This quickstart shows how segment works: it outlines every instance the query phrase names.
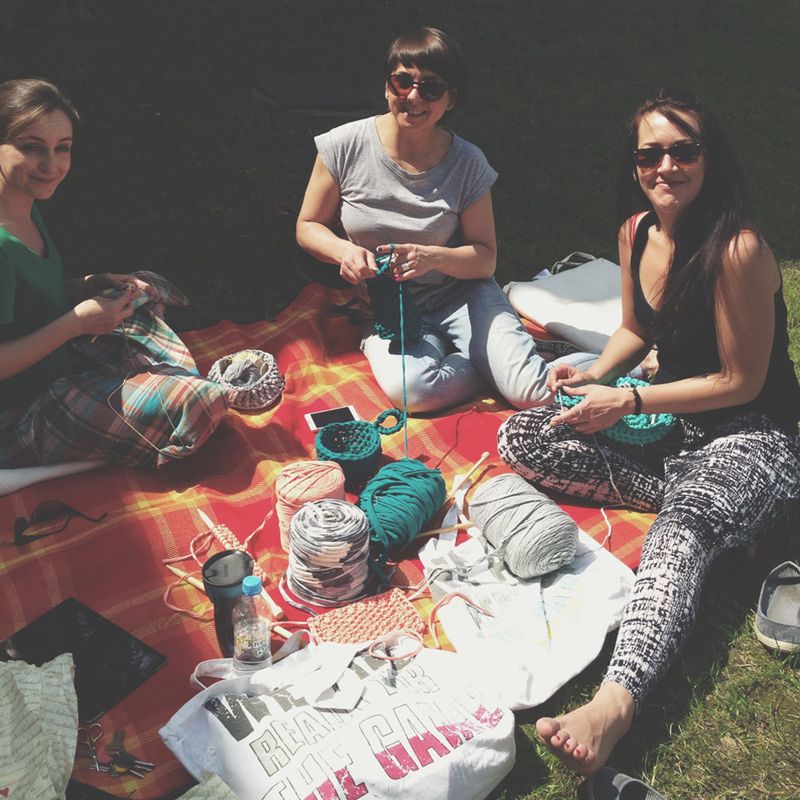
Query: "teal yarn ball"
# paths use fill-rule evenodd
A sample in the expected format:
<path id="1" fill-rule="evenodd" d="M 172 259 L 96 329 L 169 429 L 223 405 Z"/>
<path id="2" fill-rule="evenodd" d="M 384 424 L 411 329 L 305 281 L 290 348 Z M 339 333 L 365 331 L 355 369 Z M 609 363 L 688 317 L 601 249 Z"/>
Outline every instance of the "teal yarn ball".
<path id="1" fill-rule="evenodd" d="M 644 445 L 651 444 L 663 438 L 676 424 L 676 417 L 670 413 L 648 414 L 642 413 L 625 415 L 612 426 L 602 430 L 597 433 L 620 443 L 630 445 Z M 615 388 L 638 387 L 646 387 L 651 385 L 645 381 L 625 376 L 614 380 L 610 385 Z M 555 399 L 556 405 L 562 405 L 567 408 L 572 408 L 583 400 L 583 396 L 569 396 L 562 392 L 558 392 Z"/>
<path id="2" fill-rule="evenodd" d="M 374 568 L 381 573 L 389 554 L 400 550 L 411 543 L 426 523 L 443 504 L 446 496 L 445 482 L 439 470 L 428 468 L 418 460 L 406 458 L 386 465 L 368 482 L 361 493 L 358 505 L 365 513 L 370 526 Z"/>

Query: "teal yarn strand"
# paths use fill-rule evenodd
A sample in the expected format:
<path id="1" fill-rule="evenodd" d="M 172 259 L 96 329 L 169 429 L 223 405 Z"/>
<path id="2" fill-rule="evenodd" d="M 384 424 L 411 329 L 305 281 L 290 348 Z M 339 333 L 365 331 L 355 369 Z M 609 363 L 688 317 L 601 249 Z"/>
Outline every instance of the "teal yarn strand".
<path id="1" fill-rule="evenodd" d="M 638 414 L 625 415 L 610 427 L 599 431 L 598 433 L 622 444 L 643 446 L 660 440 L 673 428 L 676 422 L 675 416 L 669 413 L 649 414 L 642 413 Z M 637 387 L 645 387 L 651 385 L 646 382 L 626 376 L 615 379 L 610 385 L 616 388 Z M 583 400 L 583 396 L 570 396 L 562 392 L 557 392 L 555 400 L 556 404 L 569 408 L 576 406 Z"/>
<path id="2" fill-rule="evenodd" d="M 399 551 L 410 544 L 428 521 L 444 503 L 446 495 L 445 482 L 439 469 L 430 469 L 418 460 L 406 458 L 386 465 L 366 484 L 361 494 L 358 505 L 365 512 L 371 532 L 372 568 L 386 582 L 385 565 L 390 553 Z"/>

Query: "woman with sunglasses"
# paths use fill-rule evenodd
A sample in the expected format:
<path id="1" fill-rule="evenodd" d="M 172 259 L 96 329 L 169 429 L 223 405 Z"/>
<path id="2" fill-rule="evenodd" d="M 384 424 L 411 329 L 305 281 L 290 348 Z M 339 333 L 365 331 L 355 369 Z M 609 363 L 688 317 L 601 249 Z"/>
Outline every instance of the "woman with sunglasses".
<path id="1" fill-rule="evenodd" d="M 218 385 L 200 378 L 193 360 L 184 344 L 162 319 L 164 304 L 188 302 L 176 288 L 156 273 L 88 275 L 81 279 L 64 281 L 62 261 L 45 227 L 38 204 L 50 198 L 70 170 L 74 127 L 79 120 L 76 110 L 54 85 L 34 78 L 0 83 L 0 468 L 84 460 L 152 467 L 191 454 L 209 437 L 227 409 Z"/>
<path id="2" fill-rule="evenodd" d="M 800 496 L 800 442 L 797 435 L 800 389 L 788 351 L 787 316 L 776 260 L 748 216 L 740 167 L 716 117 L 687 93 L 661 90 L 637 110 L 629 129 L 619 191 L 619 251 L 622 270 L 623 321 L 594 366 L 585 371 L 562 366 L 551 370 L 549 387 L 583 399 L 568 411 L 559 405 L 518 413 L 505 422 L 499 433 L 499 453 L 513 469 L 541 487 L 604 504 L 620 504 L 658 514 L 644 542 L 641 562 L 604 681 L 591 702 L 557 719 L 541 718 L 536 725 L 543 742 L 579 773 L 592 773 L 604 764 L 618 740 L 629 730 L 647 695 L 666 672 L 693 626 L 703 582 L 714 558 L 725 549 L 747 544 L 758 529 L 766 527 L 783 512 L 787 500 Z M 675 414 L 678 422 L 660 442 L 646 446 L 618 445 L 601 434 L 625 414 Z M 659 368 L 653 384 L 634 390 L 604 386 L 642 357 L 653 342 L 658 346 Z"/>
<path id="3" fill-rule="evenodd" d="M 317 156 L 297 224 L 298 244 L 319 260 L 336 265 L 342 278 L 355 285 L 376 276 L 376 255 L 393 253 L 394 278 L 405 283 L 426 324 L 421 340 L 406 348 L 407 401 L 410 412 L 427 412 L 464 402 L 490 383 L 515 407 L 527 408 L 547 400 L 546 365 L 493 276 L 497 260 L 491 189 L 497 175 L 479 149 L 438 124 L 464 95 L 464 65 L 460 50 L 453 38 L 434 28 L 422 28 L 394 40 L 383 63 L 388 113 L 346 124 L 316 138 Z M 395 405 L 403 400 L 401 358 L 389 341 L 372 334 L 362 345 L 379 385 Z"/>

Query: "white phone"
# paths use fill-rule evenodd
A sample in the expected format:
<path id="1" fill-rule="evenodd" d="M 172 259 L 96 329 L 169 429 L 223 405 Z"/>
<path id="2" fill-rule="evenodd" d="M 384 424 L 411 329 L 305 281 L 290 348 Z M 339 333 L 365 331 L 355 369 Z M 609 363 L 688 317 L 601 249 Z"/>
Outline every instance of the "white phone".
<path id="1" fill-rule="evenodd" d="M 312 412 L 305 414 L 305 419 L 311 431 L 316 431 L 328 424 L 335 423 L 339 423 L 359 420 L 360 418 L 354 407 L 351 405 Z"/>

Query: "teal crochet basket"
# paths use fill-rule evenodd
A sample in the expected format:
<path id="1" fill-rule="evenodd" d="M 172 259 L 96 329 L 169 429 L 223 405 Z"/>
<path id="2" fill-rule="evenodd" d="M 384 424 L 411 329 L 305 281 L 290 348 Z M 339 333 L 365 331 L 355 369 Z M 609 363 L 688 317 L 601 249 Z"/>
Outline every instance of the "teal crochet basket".
<path id="1" fill-rule="evenodd" d="M 318 431 L 315 443 L 317 459 L 324 461 L 335 461 L 342 467 L 348 484 L 352 486 L 362 483 L 374 474 L 380 461 L 381 453 L 381 436 L 389 435 L 397 432 L 403 427 L 404 415 L 399 409 L 393 408 L 381 412 L 374 422 L 358 421 L 328 424 Z M 395 425 L 385 426 L 381 424 L 390 417 L 394 417 L 397 421 Z"/>
<path id="2" fill-rule="evenodd" d="M 620 443 L 630 445 L 644 445 L 651 444 L 663 438 L 676 424 L 676 416 L 667 413 L 653 414 L 642 414 L 625 415 L 612 426 L 602 430 L 598 433 Z M 615 379 L 610 385 L 617 388 L 624 388 L 632 386 L 639 387 L 650 386 L 647 382 L 626 376 Z M 569 396 L 559 391 L 556 396 L 556 405 L 562 405 L 567 408 L 572 408 L 583 400 L 583 396 Z"/>

